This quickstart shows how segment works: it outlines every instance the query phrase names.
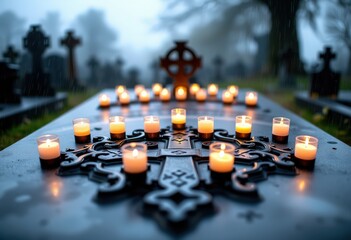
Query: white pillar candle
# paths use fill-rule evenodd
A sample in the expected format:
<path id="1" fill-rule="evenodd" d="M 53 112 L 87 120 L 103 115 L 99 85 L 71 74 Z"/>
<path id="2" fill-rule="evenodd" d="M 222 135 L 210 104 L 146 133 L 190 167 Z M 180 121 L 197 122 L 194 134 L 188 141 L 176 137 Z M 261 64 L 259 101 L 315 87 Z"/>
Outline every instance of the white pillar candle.
<path id="1" fill-rule="evenodd" d="M 162 85 L 159 83 L 155 83 L 154 85 L 153 83 L 152 89 L 155 96 L 159 96 L 162 90 Z"/>
<path id="2" fill-rule="evenodd" d="M 40 159 L 45 160 L 50 160 L 55 159 L 60 157 L 60 148 L 59 139 L 57 135 L 49 134 L 45 135 L 44 135 L 37 138 L 38 150 Z"/>
<path id="3" fill-rule="evenodd" d="M 147 148 L 146 144 L 133 142 L 132 143 L 126 144 L 121 148 L 122 152 L 122 159 L 125 173 L 135 174 L 142 173 L 147 171 L 147 154 L 146 152 Z"/>
<path id="4" fill-rule="evenodd" d="M 211 96 L 216 96 L 218 92 L 218 85 L 214 84 L 209 84 L 208 87 L 208 94 Z"/>
<path id="5" fill-rule="evenodd" d="M 128 92 L 129 91 L 125 91 L 119 96 L 119 100 L 120 104 L 125 105 L 129 104 L 130 102 L 130 96 Z"/>
<path id="6" fill-rule="evenodd" d="M 176 100 L 177 100 L 181 101 L 186 100 L 187 96 L 187 92 L 185 87 L 178 87 L 175 92 L 175 96 Z"/>
<path id="7" fill-rule="evenodd" d="M 177 109 L 172 109 L 171 114 L 172 120 L 172 124 L 185 124 L 186 122 L 186 110 L 181 108 L 175 108 Z"/>
<path id="8" fill-rule="evenodd" d="M 302 160 L 314 160 L 316 157 L 318 145 L 318 139 L 314 137 L 308 136 L 297 136 L 296 138 L 295 145 L 294 156 Z"/>
<path id="9" fill-rule="evenodd" d="M 251 106 L 252 107 L 257 105 L 258 97 L 258 96 L 257 92 L 246 92 L 245 100 L 245 104 L 248 106 Z"/>
<path id="10" fill-rule="evenodd" d="M 207 96 L 206 90 L 201 88 L 196 94 L 196 100 L 200 102 L 202 102 L 206 100 Z"/>
<path id="11" fill-rule="evenodd" d="M 213 133 L 214 131 L 214 117 L 206 116 L 199 116 L 198 119 L 198 132 L 201 133 Z"/>
<path id="12" fill-rule="evenodd" d="M 108 96 L 105 94 L 101 94 L 99 97 L 99 103 L 100 107 L 109 107 L 110 105 L 110 100 L 109 96 Z"/>
<path id="13" fill-rule="evenodd" d="M 141 91 L 139 95 L 139 101 L 142 103 L 148 103 L 150 100 L 150 95 L 148 91 L 144 89 L 144 90 Z"/>
<path id="14" fill-rule="evenodd" d="M 164 88 L 164 90 L 163 88 L 160 94 L 160 100 L 164 102 L 166 102 L 170 100 L 171 96 L 171 95 L 168 89 Z"/>
<path id="15" fill-rule="evenodd" d="M 195 96 L 198 91 L 199 91 L 200 87 L 200 85 L 196 83 L 194 83 L 190 85 L 190 94 L 194 96 Z"/>
<path id="16" fill-rule="evenodd" d="M 77 136 L 86 136 L 90 135 L 90 123 L 89 119 L 85 118 L 76 118 L 78 119 L 74 119 L 73 122 L 74 135 Z"/>
<path id="17" fill-rule="evenodd" d="M 226 90 L 224 92 L 223 90 L 222 97 L 222 102 L 226 104 L 230 104 L 233 103 L 234 98 L 230 91 Z"/>
<path id="18" fill-rule="evenodd" d="M 246 116 L 245 115 L 241 116 L 237 116 L 236 119 L 236 132 L 241 133 L 251 133 L 252 125 L 252 118 L 250 116 Z"/>
<path id="19" fill-rule="evenodd" d="M 210 149 L 209 164 L 210 170 L 215 172 L 222 173 L 227 173 L 232 172 L 234 164 L 234 151 L 235 149 L 233 145 L 227 143 L 219 142 L 215 142 L 210 145 Z"/>
<path id="20" fill-rule="evenodd" d="M 239 93 L 239 87 L 235 85 L 231 85 L 227 87 L 227 90 L 234 96 L 232 97 L 237 97 Z"/>
<path id="21" fill-rule="evenodd" d="M 144 119 L 144 129 L 145 133 L 155 133 L 160 132 L 160 122 L 158 117 L 156 116 L 145 116 Z"/>

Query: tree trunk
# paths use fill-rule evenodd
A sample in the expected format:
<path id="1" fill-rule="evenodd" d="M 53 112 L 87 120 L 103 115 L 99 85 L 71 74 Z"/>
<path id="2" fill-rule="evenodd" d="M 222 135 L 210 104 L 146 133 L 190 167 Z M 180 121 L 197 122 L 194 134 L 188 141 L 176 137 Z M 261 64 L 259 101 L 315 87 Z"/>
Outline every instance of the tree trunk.
<path id="1" fill-rule="evenodd" d="M 268 65 L 271 72 L 276 75 L 278 70 L 279 64 L 281 60 L 279 56 L 285 51 L 290 50 L 292 54 L 288 60 L 288 67 L 290 71 L 295 73 L 301 71 L 301 64 L 299 56 L 299 46 L 297 36 L 297 31 L 296 14 L 299 6 L 300 0 L 260 0 L 269 8 L 271 15 L 271 24 L 269 57 L 269 61 Z"/>

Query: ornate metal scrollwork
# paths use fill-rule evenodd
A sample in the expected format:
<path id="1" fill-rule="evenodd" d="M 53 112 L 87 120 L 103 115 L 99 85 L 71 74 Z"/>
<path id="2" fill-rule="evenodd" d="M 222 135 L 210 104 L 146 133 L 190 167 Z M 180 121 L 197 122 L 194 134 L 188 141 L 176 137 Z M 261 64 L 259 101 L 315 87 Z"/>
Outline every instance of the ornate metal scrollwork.
<path id="1" fill-rule="evenodd" d="M 96 202 L 112 201 L 128 194 L 144 194 L 143 200 L 145 213 L 155 217 L 161 225 L 173 229 L 185 229 L 203 214 L 213 213 L 213 200 L 212 195 L 221 192 L 234 200 L 238 199 L 257 202 L 262 199 L 255 182 L 264 180 L 271 174 L 296 175 L 297 171 L 291 159 L 292 149 L 280 149 L 269 143 L 268 137 L 253 137 L 249 140 L 243 141 L 230 134 L 224 129 L 215 129 L 214 138 L 210 141 L 201 141 L 198 136 L 197 129 L 190 127 L 181 131 L 172 131 L 169 127 L 161 130 L 159 140 L 147 140 L 143 130 L 136 130 L 124 140 L 112 141 L 106 137 L 96 137 L 91 144 L 87 145 L 80 149 L 68 149 L 61 154 L 62 161 L 57 174 L 61 176 L 82 174 L 88 176 L 91 180 L 101 183 L 97 191 Z M 125 144 L 134 141 L 145 142 L 148 147 L 148 159 L 149 167 L 147 172 L 138 176 L 131 176 L 123 171 L 121 147 Z M 235 164 L 237 168 L 231 174 L 215 174 L 208 169 L 209 155 L 208 146 L 214 141 L 223 141 L 235 145 Z M 238 168 L 241 164 L 245 168 Z"/>

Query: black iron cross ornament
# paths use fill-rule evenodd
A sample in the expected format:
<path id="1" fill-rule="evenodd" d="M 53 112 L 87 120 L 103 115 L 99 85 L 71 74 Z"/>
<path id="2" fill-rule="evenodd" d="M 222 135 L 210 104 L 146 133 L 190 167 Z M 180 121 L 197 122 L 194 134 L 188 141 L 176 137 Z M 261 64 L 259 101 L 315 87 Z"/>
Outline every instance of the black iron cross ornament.
<path id="1" fill-rule="evenodd" d="M 230 174 L 220 174 L 212 172 L 208 169 L 209 155 L 208 147 L 211 142 L 204 142 L 199 139 L 197 129 L 189 127 L 184 130 L 178 131 L 173 131 L 169 128 L 162 129 L 158 141 L 148 141 L 143 130 L 136 130 L 124 140 L 112 141 L 105 137 L 96 137 L 92 143 L 79 150 L 69 149 L 61 155 L 62 161 L 58 172 L 60 176 L 84 174 L 93 180 L 101 183 L 96 196 L 96 202 L 114 201 L 127 194 L 135 195 L 136 194 L 143 195 L 143 211 L 147 214 L 154 217 L 161 225 L 173 230 L 183 230 L 201 218 L 205 214 L 214 213 L 214 207 L 213 195 L 219 192 L 225 193 L 229 197 L 235 199 L 239 198 L 250 201 L 258 202 L 262 199 L 254 182 L 266 179 L 271 174 L 297 175 L 294 163 L 290 161 L 291 149 L 279 149 L 269 144 L 266 137 L 259 137 L 246 141 L 237 140 L 225 130 L 219 129 L 215 130 L 213 141 L 221 141 L 230 143 L 236 146 L 235 165 L 247 165 L 242 169 L 234 169 Z M 125 173 L 123 169 L 121 147 L 128 142 L 145 142 L 148 146 L 148 169 L 146 173 L 136 175 Z M 113 170 L 108 166 L 114 166 Z"/>

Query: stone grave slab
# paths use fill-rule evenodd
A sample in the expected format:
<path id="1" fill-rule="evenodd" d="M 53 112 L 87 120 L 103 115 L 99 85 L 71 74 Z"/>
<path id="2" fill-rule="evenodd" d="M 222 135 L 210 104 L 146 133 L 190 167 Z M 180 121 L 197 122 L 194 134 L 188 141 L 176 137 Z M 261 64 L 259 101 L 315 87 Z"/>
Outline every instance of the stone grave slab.
<path id="1" fill-rule="evenodd" d="M 5 239 L 18 238 L 38 239 L 42 238 L 59 239 L 67 238 L 72 239 L 213 239 L 270 238 L 308 239 L 312 238 L 325 239 L 345 239 L 350 237 L 351 209 L 350 205 L 351 195 L 349 188 L 351 172 L 351 148 L 337 139 L 264 97 L 259 95 L 259 105 L 255 108 L 247 108 L 244 103 L 245 90 L 242 89 L 235 104 L 223 105 L 220 100 L 211 100 L 201 104 L 191 100 L 180 102 L 173 101 L 164 103 L 154 100 L 147 104 L 139 104 L 133 94 L 132 103 L 127 108 L 114 104 L 109 108 L 99 108 L 97 95 L 11 146 L 0 152 L 0 236 Z M 319 138 L 319 147 L 314 170 L 297 169 L 297 175 L 280 175 L 272 164 L 264 165 L 241 165 L 238 157 L 235 167 L 235 173 L 245 172 L 263 177 L 262 181 L 255 182 L 260 198 L 255 201 L 235 197 L 231 186 L 223 186 L 220 179 L 214 185 L 212 176 L 202 175 L 207 169 L 205 144 L 200 141 L 193 141 L 197 132 L 189 127 L 197 128 L 197 117 L 201 115 L 215 116 L 215 128 L 220 129 L 218 137 L 224 141 L 234 134 L 234 117 L 243 114 L 252 116 L 253 120 L 252 136 L 268 136 L 268 138 L 257 137 L 257 142 L 245 143 L 248 148 L 258 146 L 279 149 L 278 159 L 282 159 L 294 145 L 294 138 L 298 135 L 311 135 Z M 155 115 L 160 117 L 161 128 L 167 129 L 171 122 L 170 111 L 176 107 L 186 108 L 188 130 L 178 132 L 168 131 L 163 140 L 149 146 L 157 146 L 153 150 L 149 149 L 148 154 L 151 159 L 147 177 L 151 181 L 148 187 L 141 187 L 123 192 L 123 196 L 102 201 L 99 194 L 112 187 L 118 192 L 120 186 L 124 186 L 124 174 L 118 166 L 110 163 L 119 159 L 118 142 L 108 143 L 106 139 L 96 137 L 109 135 L 108 116 L 121 115 L 126 116 L 126 133 L 143 142 L 143 116 Z M 89 145 L 92 152 L 91 160 L 83 164 L 78 162 L 82 175 L 63 176 L 59 175 L 61 169 L 41 170 L 36 141 L 38 136 L 48 133 L 57 134 L 60 138 L 61 150 L 68 148 L 84 152 L 84 145 L 75 144 L 72 126 L 72 118 L 87 117 L 91 120 L 91 135 L 97 142 Z M 272 117 L 283 116 L 291 119 L 291 129 L 288 143 L 273 146 L 270 142 Z M 208 211 L 209 207 L 191 209 L 187 218 L 191 219 L 185 231 L 180 228 L 171 229 L 167 219 L 176 220 L 189 206 L 193 206 L 194 201 L 210 202 L 213 207 L 209 214 L 197 215 Z M 151 204 L 156 195 L 167 202 L 162 209 L 145 207 L 145 197 L 149 196 L 146 202 Z M 178 192 L 172 196 L 162 195 L 164 189 Z M 114 89 L 102 91 L 115 100 Z M 62 165 L 69 166 L 73 172 L 78 167 L 66 162 Z M 97 150 L 99 146 L 107 150 L 103 155 Z M 63 154 L 75 155 L 80 153 L 70 150 Z M 172 139 L 170 145 L 173 149 L 166 148 L 167 139 Z M 166 216 L 173 210 L 176 215 Z M 109 182 L 103 182 L 107 175 Z M 258 171 L 253 172 L 255 166 Z M 162 170 L 169 170 L 170 174 Z M 133 186 L 133 182 L 126 181 Z"/>

